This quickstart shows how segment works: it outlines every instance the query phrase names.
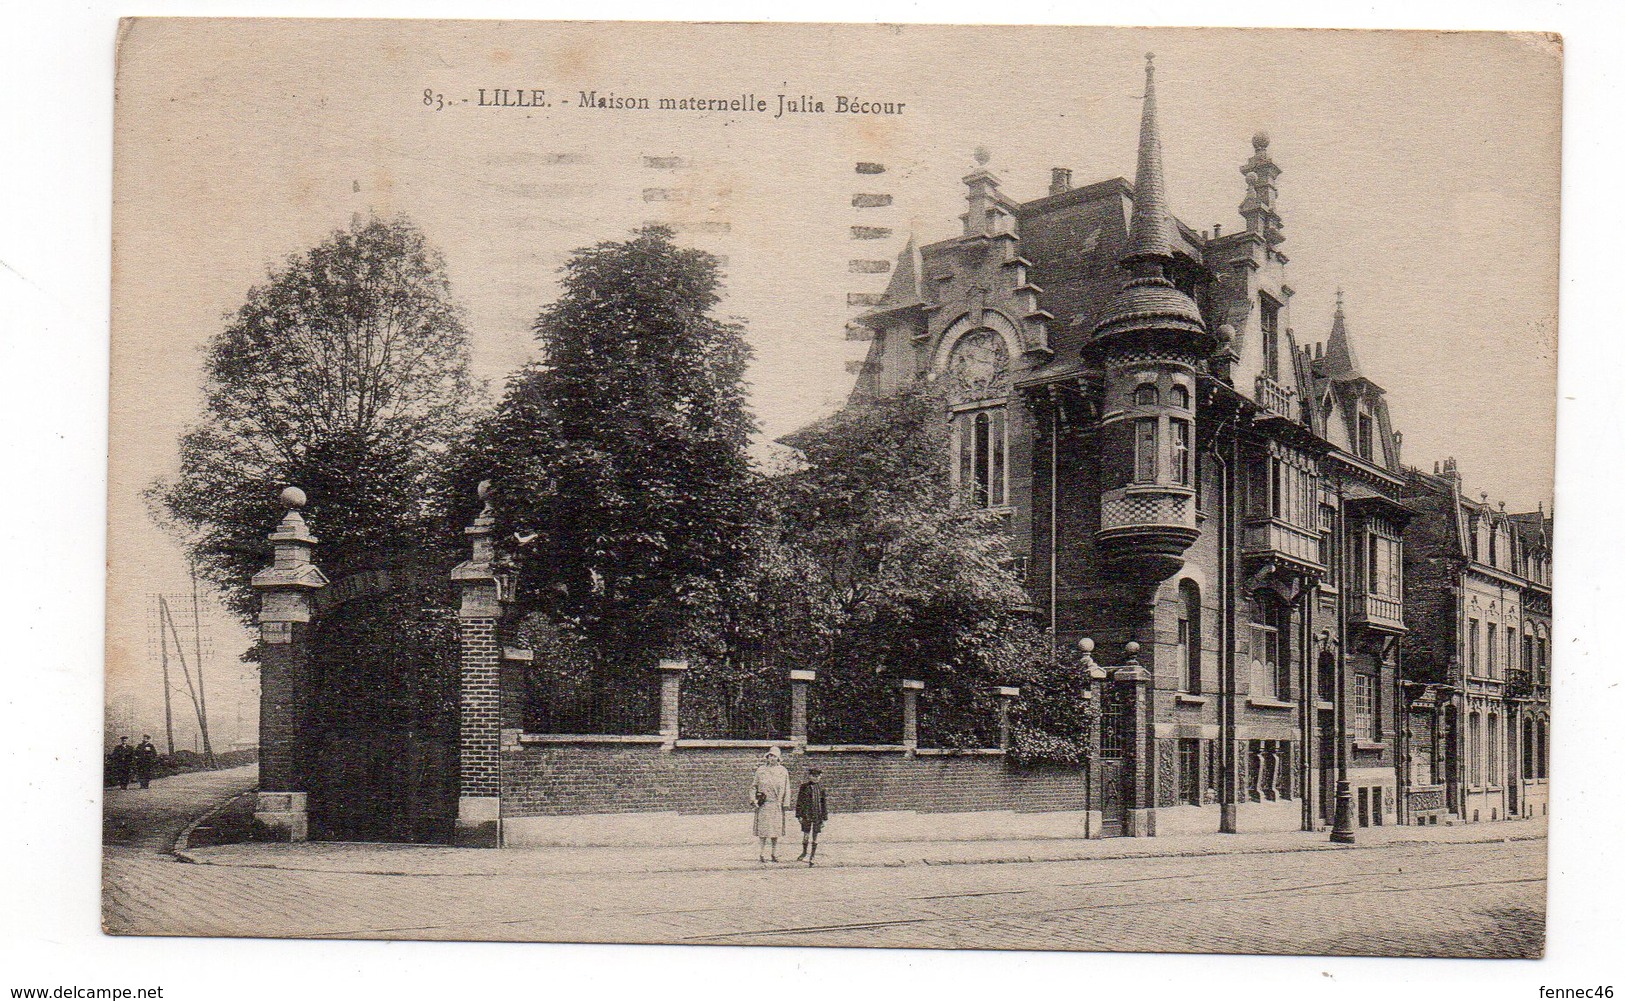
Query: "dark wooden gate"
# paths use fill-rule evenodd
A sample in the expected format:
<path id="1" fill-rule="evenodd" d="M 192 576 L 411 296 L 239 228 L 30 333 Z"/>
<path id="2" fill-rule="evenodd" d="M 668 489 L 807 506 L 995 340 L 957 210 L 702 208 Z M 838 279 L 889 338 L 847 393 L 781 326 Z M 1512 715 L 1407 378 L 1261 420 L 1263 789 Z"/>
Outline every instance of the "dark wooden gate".
<path id="1" fill-rule="evenodd" d="M 312 636 L 312 702 L 308 754 L 310 837 L 323 840 L 452 843 L 458 798 L 458 660 L 455 643 L 455 619 L 435 581 L 398 574 L 386 578 L 388 593 L 357 596 L 320 612 Z M 342 581 L 333 593 L 346 596 Z"/>

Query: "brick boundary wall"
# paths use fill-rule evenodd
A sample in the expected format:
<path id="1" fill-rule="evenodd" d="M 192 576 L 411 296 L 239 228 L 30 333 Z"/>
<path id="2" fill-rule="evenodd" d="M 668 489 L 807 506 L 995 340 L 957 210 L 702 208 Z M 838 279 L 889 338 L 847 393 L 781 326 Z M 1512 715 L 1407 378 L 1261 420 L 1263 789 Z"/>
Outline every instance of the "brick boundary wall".
<path id="1" fill-rule="evenodd" d="M 681 814 L 715 814 L 747 812 L 751 779 L 764 750 L 756 747 L 678 747 L 667 752 L 658 744 L 584 743 L 521 744 L 502 753 L 502 812 L 504 818 L 549 817 L 594 814 L 673 812 Z M 843 815 L 875 811 L 912 811 L 922 813 L 1009 811 L 1026 813 L 1087 810 L 1084 768 L 1064 766 L 1018 767 L 996 753 L 934 754 L 927 751 L 913 757 L 899 750 L 833 751 L 811 748 L 805 753 L 792 753 L 789 740 L 782 742 L 793 786 L 805 780 L 808 765 L 820 766 L 832 813 Z"/>

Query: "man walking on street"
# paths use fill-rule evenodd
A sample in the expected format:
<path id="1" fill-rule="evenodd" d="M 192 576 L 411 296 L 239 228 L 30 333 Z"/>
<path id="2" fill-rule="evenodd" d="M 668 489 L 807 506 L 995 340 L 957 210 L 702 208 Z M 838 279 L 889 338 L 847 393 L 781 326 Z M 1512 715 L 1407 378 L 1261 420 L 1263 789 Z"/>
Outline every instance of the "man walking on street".
<path id="1" fill-rule="evenodd" d="M 140 788 L 145 789 L 149 787 L 158 758 L 158 754 L 148 735 L 144 734 L 142 743 L 137 746 L 134 755 L 136 772 L 139 780 Z"/>
<path id="2" fill-rule="evenodd" d="M 795 815 L 801 825 L 803 836 L 803 848 L 796 861 L 806 860 L 808 866 L 813 866 L 817 848 L 817 836 L 828 816 L 826 795 L 820 781 L 821 769 L 814 767 L 808 770 L 809 778 L 799 787 L 795 807 Z"/>
<path id="3" fill-rule="evenodd" d="M 111 753 L 112 776 L 114 781 L 120 789 L 127 789 L 129 783 L 134 762 L 134 751 L 128 744 L 128 736 L 121 736 L 120 742 Z"/>

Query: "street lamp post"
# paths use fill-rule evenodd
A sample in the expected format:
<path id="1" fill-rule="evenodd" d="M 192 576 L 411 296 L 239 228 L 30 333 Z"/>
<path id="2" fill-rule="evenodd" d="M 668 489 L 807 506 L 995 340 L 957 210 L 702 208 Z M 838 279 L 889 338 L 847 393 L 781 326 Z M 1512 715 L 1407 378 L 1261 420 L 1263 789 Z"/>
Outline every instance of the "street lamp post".
<path id="1" fill-rule="evenodd" d="M 1333 639 L 1327 630 L 1322 631 L 1322 642 L 1334 644 L 1336 653 L 1335 713 L 1337 778 L 1333 827 L 1330 836 L 1331 843 L 1352 844 L 1355 840 L 1352 812 L 1352 795 L 1348 773 L 1348 757 L 1346 683 L 1347 610 L 1348 588 L 1353 584 L 1348 580 L 1346 551 L 1347 547 L 1346 504 L 1341 476 L 1335 481 L 1338 500 L 1335 558 L 1337 562 L 1337 636 Z"/>

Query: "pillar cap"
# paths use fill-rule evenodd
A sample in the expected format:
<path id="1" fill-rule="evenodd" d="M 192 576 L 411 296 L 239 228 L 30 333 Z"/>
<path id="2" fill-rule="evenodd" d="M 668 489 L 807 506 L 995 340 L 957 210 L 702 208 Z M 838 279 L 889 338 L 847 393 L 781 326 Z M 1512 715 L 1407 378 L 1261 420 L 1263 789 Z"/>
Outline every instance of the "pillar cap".
<path id="1" fill-rule="evenodd" d="M 817 678 L 817 672 L 814 670 L 792 669 L 789 673 L 790 681 L 815 682 Z"/>
<path id="2" fill-rule="evenodd" d="M 1011 686 L 999 686 L 995 688 L 995 692 L 998 696 L 1008 698 L 1015 698 L 1020 696 L 1020 688 Z"/>
<path id="3" fill-rule="evenodd" d="M 663 659 L 659 660 L 656 666 L 658 670 L 675 672 L 688 670 L 690 667 L 689 661 L 685 659 Z"/>
<path id="4" fill-rule="evenodd" d="M 898 682 L 898 688 L 905 690 L 912 690 L 916 691 L 925 689 L 925 682 L 921 680 L 904 679 Z"/>

